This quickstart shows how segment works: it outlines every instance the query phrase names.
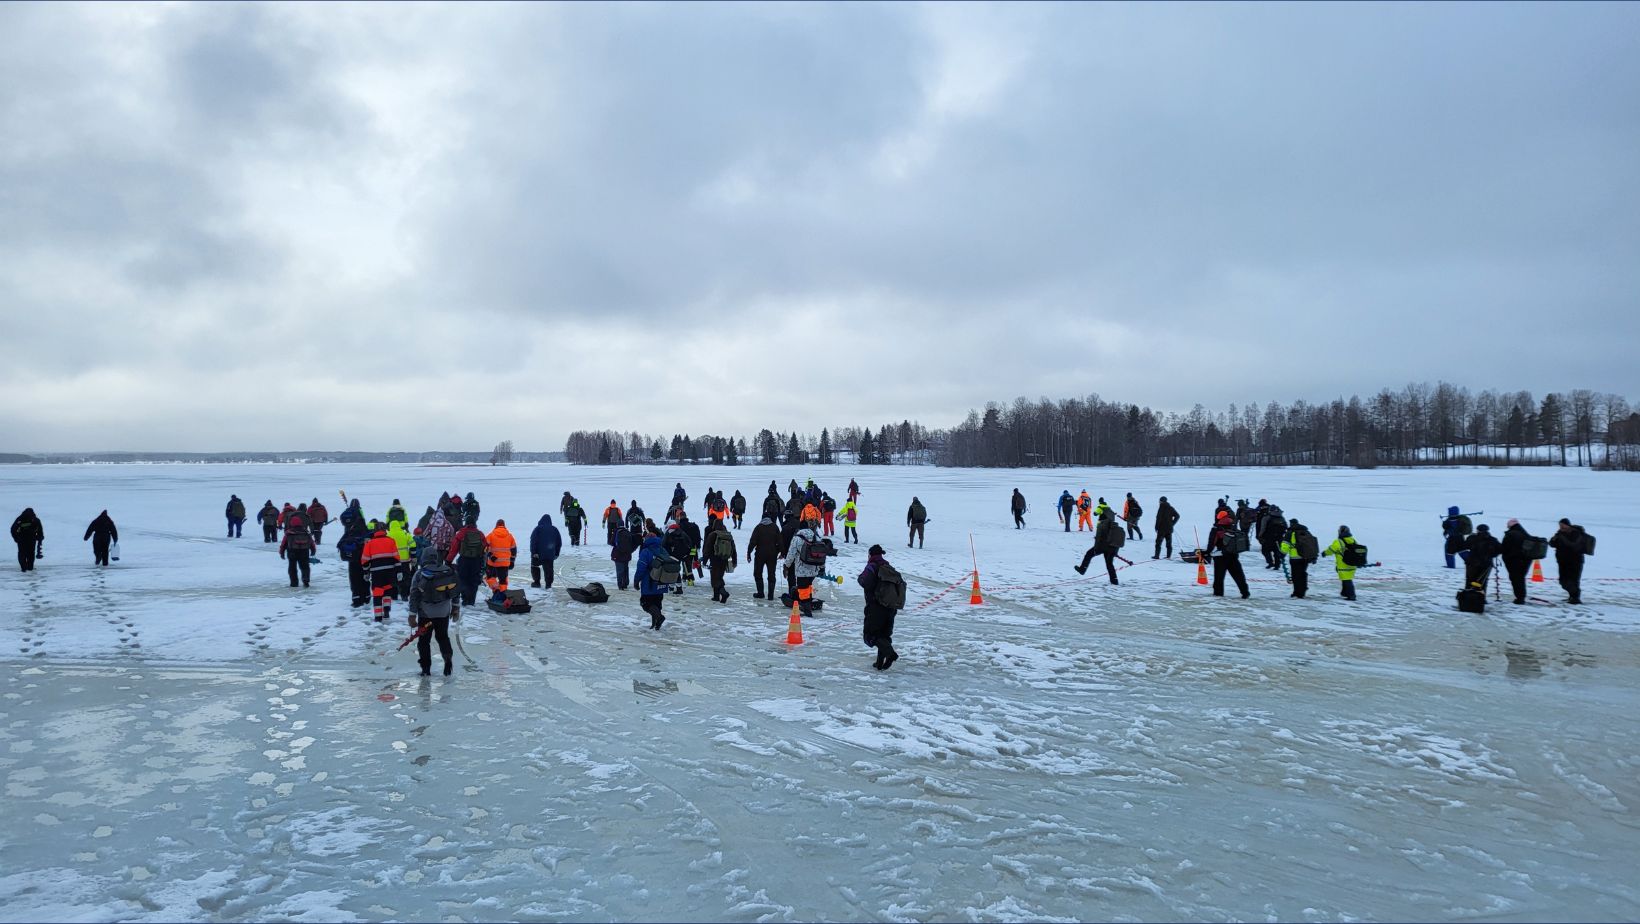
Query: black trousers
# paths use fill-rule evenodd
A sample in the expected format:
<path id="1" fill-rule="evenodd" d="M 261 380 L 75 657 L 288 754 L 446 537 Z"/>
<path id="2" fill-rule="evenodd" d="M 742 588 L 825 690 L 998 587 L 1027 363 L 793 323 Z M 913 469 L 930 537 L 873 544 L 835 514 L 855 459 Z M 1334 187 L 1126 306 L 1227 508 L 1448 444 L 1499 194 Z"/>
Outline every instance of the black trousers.
<path id="1" fill-rule="evenodd" d="M 723 559 L 713 558 L 708 561 L 711 585 L 713 592 L 713 599 L 726 602 L 728 598 L 724 577 L 727 569 L 727 561 Z"/>
<path id="2" fill-rule="evenodd" d="M 1475 586 L 1484 591 L 1492 570 L 1492 562 L 1476 556 L 1465 561 L 1466 579 L 1466 587 Z"/>
<path id="3" fill-rule="evenodd" d="M 1119 584 L 1113 560 L 1116 554 L 1114 550 L 1105 550 L 1101 551 L 1096 548 L 1090 548 L 1085 554 L 1081 564 L 1081 569 L 1086 570 L 1094 556 L 1098 554 L 1104 557 L 1110 584 Z"/>
<path id="4" fill-rule="evenodd" d="M 475 605 L 478 588 L 482 580 L 482 561 L 477 558 L 469 558 L 464 556 L 457 559 L 457 570 L 463 605 L 470 606 Z"/>
<path id="5" fill-rule="evenodd" d="M 856 526 L 852 524 L 845 522 L 843 528 L 844 542 L 852 541 L 857 545 L 859 541 Z"/>
<path id="6" fill-rule="evenodd" d="M 1530 568 L 1530 559 L 1525 559 L 1517 561 L 1505 557 L 1504 564 L 1516 602 L 1523 602 L 1527 595 L 1527 579 Z"/>
<path id="7" fill-rule="evenodd" d="M 1288 563 L 1292 579 L 1293 596 L 1301 599 L 1305 597 L 1308 587 L 1308 570 L 1309 564 L 1304 558 L 1289 558 Z"/>
<path id="8" fill-rule="evenodd" d="M 1061 512 L 1066 532 L 1070 532 L 1072 521 L 1074 517 L 1074 507 L 1070 510 L 1062 510 Z"/>
<path id="9" fill-rule="evenodd" d="M 370 584 L 355 551 L 353 558 L 348 563 L 348 572 L 353 606 L 361 605 L 370 599 Z"/>
<path id="10" fill-rule="evenodd" d="M 95 564 L 105 566 L 109 564 L 110 543 L 107 541 L 100 541 L 93 537 L 92 544 Z"/>
<path id="11" fill-rule="evenodd" d="M 663 608 L 664 594 L 640 594 L 640 609 L 651 616 L 652 628 L 657 628 L 664 619 Z"/>
<path id="12" fill-rule="evenodd" d="M 432 664 L 431 651 L 432 642 L 436 639 L 447 670 L 452 666 L 453 651 L 449 634 L 450 619 L 446 617 L 438 618 L 418 617 L 418 626 L 431 623 L 432 628 L 418 638 L 419 663 L 423 672 L 429 672 Z"/>
<path id="13" fill-rule="evenodd" d="M 909 532 L 908 547 L 910 547 L 912 540 L 916 542 L 919 548 L 922 547 L 924 532 L 924 523 L 912 523 L 909 527 Z"/>
<path id="14" fill-rule="evenodd" d="M 1023 511 L 1015 510 L 1013 514 L 1016 529 L 1023 528 L 1025 524 L 1023 517 Z"/>
<path id="15" fill-rule="evenodd" d="M 1559 584 L 1569 597 L 1572 602 L 1580 602 L 1580 585 L 1584 562 L 1580 555 L 1563 561 L 1556 559 L 1559 571 Z"/>
<path id="16" fill-rule="evenodd" d="M 754 560 L 753 571 L 757 594 L 773 599 L 776 595 L 775 568 L 777 563 L 772 559 L 766 560 Z"/>
<path id="17" fill-rule="evenodd" d="M 1250 596 L 1245 575 L 1237 555 L 1222 554 L 1213 558 L 1214 576 L 1212 591 L 1214 596 L 1223 596 L 1225 579 L 1227 573 L 1232 577 L 1244 599 Z"/>
<path id="18" fill-rule="evenodd" d="M 731 513 L 734 529 L 739 529 L 742 527 L 743 519 L 743 514 L 739 513 Z"/>
<path id="19" fill-rule="evenodd" d="M 23 572 L 33 571 L 36 555 L 36 546 L 34 541 L 30 540 L 17 545 L 17 555 L 20 567 Z"/>
<path id="20" fill-rule="evenodd" d="M 277 524 L 264 521 L 262 525 L 264 540 L 265 543 L 277 542 Z"/>
<path id="21" fill-rule="evenodd" d="M 579 546 L 582 533 L 582 525 L 580 521 L 567 521 L 566 526 L 571 542 L 572 546 Z"/>
<path id="22" fill-rule="evenodd" d="M 618 589 L 623 590 L 628 589 L 630 582 L 630 561 L 619 560 L 614 562 L 616 574 Z"/>
<path id="23" fill-rule="evenodd" d="M 1128 521 L 1126 525 L 1128 539 L 1143 539 L 1142 530 L 1137 521 Z"/>
<path id="24" fill-rule="evenodd" d="M 298 587 L 298 574 L 302 586 L 309 586 L 310 578 L 310 552 L 306 550 L 287 550 L 286 554 L 287 562 L 287 569 L 291 587 Z"/>
<path id="25" fill-rule="evenodd" d="M 1273 570 L 1279 568 L 1281 555 L 1278 544 L 1267 544 L 1261 542 L 1260 549 L 1261 555 L 1265 562 L 1266 567 Z"/>
<path id="26" fill-rule="evenodd" d="M 885 647 L 891 648 L 895 617 L 895 612 L 875 604 L 866 606 L 863 625 L 863 640 L 865 645 L 881 649 Z"/>
<path id="27" fill-rule="evenodd" d="M 539 583 L 549 590 L 552 586 L 554 579 L 554 562 L 550 560 L 544 560 L 537 562 L 533 560 L 530 569 L 532 585 Z M 625 586 L 623 581 L 621 587 Z"/>
<path id="28" fill-rule="evenodd" d="M 1153 558 L 1157 558 L 1162 557 L 1162 549 L 1165 542 L 1166 547 L 1166 557 L 1171 558 L 1173 554 L 1173 548 L 1171 540 L 1171 533 L 1165 534 L 1158 533 L 1155 537 L 1154 541 L 1155 549 L 1153 553 Z"/>
<path id="29" fill-rule="evenodd" d="M 315 525 L 312 530 L 312 536 L 315 549 L 322 543 L 322 525 Z"/>

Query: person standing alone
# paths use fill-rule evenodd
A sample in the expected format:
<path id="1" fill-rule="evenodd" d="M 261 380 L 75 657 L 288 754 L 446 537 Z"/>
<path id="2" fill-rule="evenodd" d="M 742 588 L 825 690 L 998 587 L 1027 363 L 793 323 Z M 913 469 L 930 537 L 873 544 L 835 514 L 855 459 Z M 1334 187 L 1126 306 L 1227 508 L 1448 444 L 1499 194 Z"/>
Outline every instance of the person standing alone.
<path id="1" fill-rule="evenodd" d="M 105 508 L 88 526 L 83 540 L 91 540 L 95 564 L 99 566 L 108 566 L 110 559 L 111 544 L 118 542 L 118 533 L 116 527 Z"/>

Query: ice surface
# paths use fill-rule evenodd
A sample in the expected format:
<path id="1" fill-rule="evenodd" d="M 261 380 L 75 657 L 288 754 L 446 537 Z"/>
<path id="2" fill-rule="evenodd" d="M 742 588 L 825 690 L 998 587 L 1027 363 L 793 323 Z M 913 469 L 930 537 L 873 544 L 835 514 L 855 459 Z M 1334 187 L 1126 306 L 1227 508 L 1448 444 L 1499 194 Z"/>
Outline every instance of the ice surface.
<path id="1" fill-rule="evenodd" d="M 582 920 L 1559 919 L 1632 920 L 1640 916 L 1634 861 L 1640 786 L 1640 562 L 1636 476 L 1571 470 L 1066 470 L 1021 472 L 909 468 L 668 468 L 110 465 L 6 467 L 0 475 L 0 509 L 37 508 L 47 524 L 47 555 L 34 575 L 0 567 L 0 920 Z M 596 608 L 569 602 L 562 587 L 613 577 L 603 539 L 564 552 L 555 592 L 531 591 L 531 615 L 467 614 L 455 677 L 419 679 L 398 620 L 382 629 L 348 604 L 344 570 L 327 547 L 310 590 L 293 590 L 252 523 L 241 540 L 224 540 L 221 511 L 231 491 L 248 503 L 359 495 L 374 516 L 398 496 L 415 515 L 442 490 L 476 491 L 488 526 L 500 515 L 522 539 L 568 488 L 595 514 L 613 497 L 659 513 L 682 478 L 697 512 L 707 486 L 743 490 L 756 508 L 769 483 L 812 474 L 839 497 L 851 474 L 861 480 L 862 542 L 881 542 L 911 583 L 911 606 L 897 621 L 898 665 L 879 674 L 860 640 L 858 573 L 865 547 L 844 546 L 828 607 L 805 623 L 806 645 L 785 647 L 787 610 L 752 598 L 749 567 L 730 575 L 731 603 L 712 605 L 704 584 L 668 601 L 666 629 L 653 634 L 630 592 Z M 1386 566 L 1362 572 L 1358 603 L 1340 601 L 1328 561 L 1313 570 L 1311 599 L 1298 601 L 1250 555 L 1253 600 L 1212 599 L 1183 562 L 1151 562 L 1149 542 L 1128 544 L 1120 587 L 1069 571 L 1089 542 L 1063 533 L 1051 506 L 1062 487 L 1111 500 L 1132 489 L 1150 512 L 1164 493 L 1185 513 L 1175 545 L 1191 547 L 1219 495 L 1271 498 L 1326 538 L 1345 522 Z M 1601 538 L 1579 609 L 1563 604 L 1551 560 L 1528 605 L 1494 604 L 1478 618 L 1454 610 L 1457 574 L 1440 567 L 1439 513 L 1454 502 L 1500 531 L 1511 515 L 1541 535 L 1568 514 Z M 120 524 L 123 561 L 99 571 L 79 534 L 104 506 Z M 930 507 L 928 548 L 906 550 L 901 522 L 913 492 Z M 1027 531 L 1014 531 L 1006 507 L 1016 485 L 1034 504 Z M 987 604 L 968 606 L 971 532 Z"/>

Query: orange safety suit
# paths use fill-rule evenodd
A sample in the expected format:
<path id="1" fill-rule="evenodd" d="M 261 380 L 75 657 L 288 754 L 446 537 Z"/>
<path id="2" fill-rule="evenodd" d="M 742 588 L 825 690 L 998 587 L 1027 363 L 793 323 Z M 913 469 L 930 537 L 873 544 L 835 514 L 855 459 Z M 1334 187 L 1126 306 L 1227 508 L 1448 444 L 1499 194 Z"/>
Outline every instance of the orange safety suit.
<path id="1" fill-rule="evenodd" d="M 1092 499 L 1088 492 L 1084 490 L 1080 495 L 1077 502 L 1078 516 L 1078 532 L 1083 531 L 1084 528 L 1091 531 L 1094 527 L 1092 517 Z"/>
<path id="2" fill-rule="evenodd" d="M 377 530 L 372 538 L 365 543 L 360 552 L 360 566 L 370 581 L 374 619 L 384 622 L 390 615 L 391 595 L 397 596 L 397 578 L 399 569 L 398 544 L 385 530 Z"/>
<path id="3" fill-rule="evenodd" d="M 506 527 L 503 520 L 498 520 L 495 529 L 486 537 L 488 544 L 486 555 L 486 583 L 494 593 L 505 593 L 508 588 L 508 573 L 516 560 L 517 548 L 516 540 Z"/>

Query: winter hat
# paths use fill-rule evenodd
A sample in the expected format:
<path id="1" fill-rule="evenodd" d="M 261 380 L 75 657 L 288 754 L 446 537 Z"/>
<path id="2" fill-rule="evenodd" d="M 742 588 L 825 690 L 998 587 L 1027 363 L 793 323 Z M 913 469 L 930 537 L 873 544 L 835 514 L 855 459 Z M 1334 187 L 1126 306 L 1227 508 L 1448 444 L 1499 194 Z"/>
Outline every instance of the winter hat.
<path id="1" fill-rule="evenodd" d="M 1485 533 L 1489 533 L 1489 526 L 1485 524 L 1481 524 L 1476 528 L 1478 532 Z"/>
<path id="2" fill-rule="evenodd" d="M 392 503 L 395 505 L 399 505 L 401 503 L 400 499 L 396 498 L 395 497 Z"/>
<path id="3" fill-rule="evenodd" d="M 1168 501 L 1166 496 L 1161 496 L 1159 501 L 1164 503 Z"/>
<path id="4" fill-rule="evenodd" d="M 1449 506 L 1447 512 L 1449 516 L 1456 516 L 1460 515 L 1460 508 L 1456 506 Z"/>
<path id="5" fill-rule="evenodd" d="M 506 525 L 504 519 L 499 519 L 495 522 L 497 527 L 503 527 Z"/>
<path id="6" fill-rule="evenodd" d="M 1342 524 L 1339 528 L 1339 538 L 1347 538 L 1352 536 L 1350 528 Z"/>
<path id="7" fill-rule="evenodd" d="M 1562 518 L 1559 522 L 1560 525 L 1565 526 L 1570 526 L 1572 525 L 1571 521 L 1567 518 Z"/>
<path id="8" fill-rule="evenodd" d="M 1514 527 L 1519 525 L 1519 520 L 1516 518 L 1510 518 L 1507 522 L 1507 527 Z"/>
<path id="9" fill-rule="evenodd" d="M 885 551 L 881 545 L 877 544 L 874 544 L 868 548 L 868 555 L 875 556 L 881 556 L 885 554 Z"/>

